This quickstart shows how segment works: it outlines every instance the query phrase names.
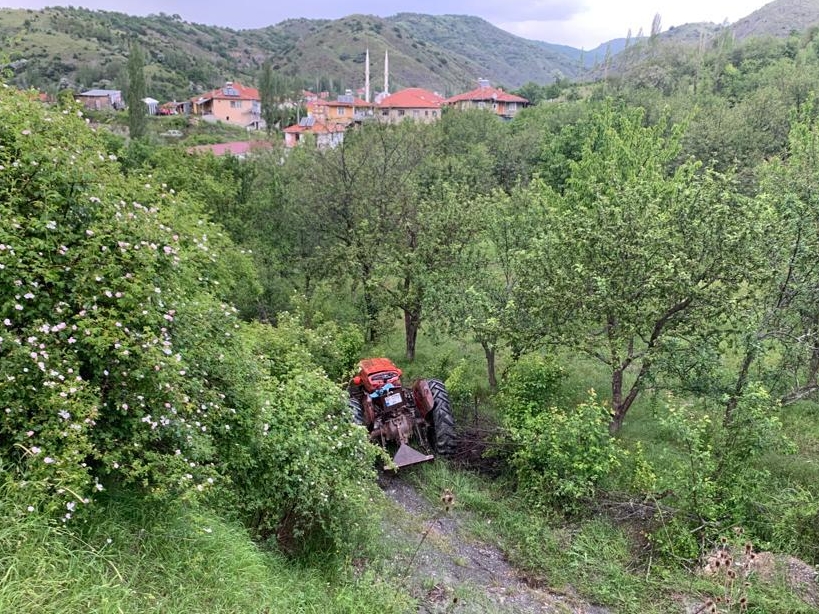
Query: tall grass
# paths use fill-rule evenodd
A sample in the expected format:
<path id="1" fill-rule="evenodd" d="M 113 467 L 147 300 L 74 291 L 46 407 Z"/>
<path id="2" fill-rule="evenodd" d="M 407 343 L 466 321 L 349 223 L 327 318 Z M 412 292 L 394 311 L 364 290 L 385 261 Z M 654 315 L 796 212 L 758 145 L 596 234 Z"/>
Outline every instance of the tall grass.
<path id="1" fill-rule="evenodd" d="M 84 521 L 70 527 L 57 525 L 34 512 L 29 514 L 8 495 L 0 499 L 0 611 L 18 614 L 72 614 L 79 612 L 122 614 L 153 612 L 173 614 L 306 613 L 330 613 L 404 612 L 412 610 L 412 601 L 401 591 L 370 573 L 353 574 L 348 568 L 332 573 L 296 564 L 273 551 L 265 551 L 251 541 L 243 528 L 206 510 L 182 505 L 157 505 L 123 492 L 87 515 Z"/>

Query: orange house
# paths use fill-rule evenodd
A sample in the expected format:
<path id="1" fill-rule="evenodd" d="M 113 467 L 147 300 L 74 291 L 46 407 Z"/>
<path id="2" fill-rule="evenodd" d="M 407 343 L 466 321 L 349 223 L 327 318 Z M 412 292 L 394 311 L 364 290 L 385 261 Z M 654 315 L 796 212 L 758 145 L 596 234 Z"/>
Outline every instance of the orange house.
<path id="1" fill-rule="evenodd" d="M 335 122 L 339 121 L 348 122 L 356 119 L 360 119 L 364 116 L 373 114 L 375 104 L 367 102 L 354 96 L 348 90 L 347 94 L 338 96 L 336 100 L 329 100 L 317 98 L 308 102 L 307 107 L 308 114 L 320 121 Z"/>
<path id="2" fill-rule="evenodd" d="M 471 91 L 448 98 L 445 104 L 461 109 L 487 109 L 506 119 L 511 119 L 521 109 L 529 105 L 529 101 L 522 97 L 506 92 L 502 89 L 491 87 L 488 81 L 481 79 L 479 83 L 479 87 Z"/>
<path id="3" fill-rule="evenodd" d="M 259 93 L 256 88 L 246 87 L 236 82 L 226 82 L 224 86 L 191 99 L 192 107 L 192 114 L 200 116 L 207 121 L 219 121 L 248 128 L 260 129 L 261 113 L 261 103 Z"/>

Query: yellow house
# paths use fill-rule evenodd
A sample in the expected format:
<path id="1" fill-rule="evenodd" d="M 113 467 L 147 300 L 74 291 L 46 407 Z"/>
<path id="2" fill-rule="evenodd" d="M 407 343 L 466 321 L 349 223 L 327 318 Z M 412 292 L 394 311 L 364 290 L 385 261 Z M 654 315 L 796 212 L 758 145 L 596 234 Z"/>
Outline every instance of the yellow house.
<path id="1" fill-rule="evenodd" d="M 231 124 L 256 129 L 260 128 L 261 112 L 261 105 L 259 93 L 256 88 L 246 87 L 236 82 L 226 82 L 224 86 L 191 99 L 192 105 L 192 113 L 210 121 L 220 121 Z"/>

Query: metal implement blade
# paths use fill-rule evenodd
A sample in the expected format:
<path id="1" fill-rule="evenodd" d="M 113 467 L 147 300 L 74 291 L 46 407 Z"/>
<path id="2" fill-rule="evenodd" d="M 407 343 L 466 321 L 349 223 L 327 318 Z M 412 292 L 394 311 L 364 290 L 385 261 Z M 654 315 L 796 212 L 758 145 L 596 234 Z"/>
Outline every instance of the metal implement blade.
<path id="1" fill-rule="evenodd" d="M 402 444 L 399 448 L 393 460 L 393 462 L 396 468 L 433 460 L 435 456 L 423 454 L 406 444 Z M 385 467 L 387 470 L 389 467 Z"/>

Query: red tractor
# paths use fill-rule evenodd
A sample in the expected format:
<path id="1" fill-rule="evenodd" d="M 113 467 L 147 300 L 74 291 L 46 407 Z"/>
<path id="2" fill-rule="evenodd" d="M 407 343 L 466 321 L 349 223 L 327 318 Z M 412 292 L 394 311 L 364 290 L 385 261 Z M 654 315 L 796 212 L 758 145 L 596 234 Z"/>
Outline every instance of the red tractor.
<path id="1" fill-rule="evenodd" d="M 433 454 L 424 454 L 409 446 L 408 442 L 414 437 L 426 448 L 442 456 L 451 456 L 455 451 L 455 428 L 449 397 L 443 382 L 436 379 L 424 379 L 416 381 L 411 388 L 403 387 L 400 380 L 402 371 L 387 358 L 369 358 L 359 362 L 359 370 L 350 383 L 350 407 L 353 421 L 368 428 L 370 440 L 379 442 L 385 447 L 390 442 L 396 442 L 399 447 L 392 462 L 397 468 L 434 459 Z"/>

